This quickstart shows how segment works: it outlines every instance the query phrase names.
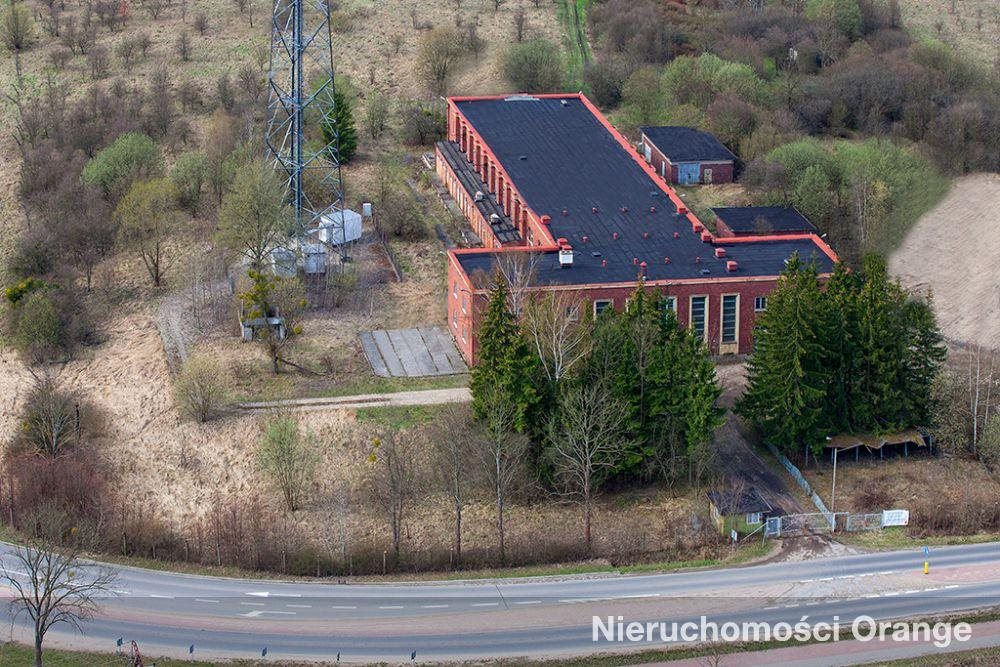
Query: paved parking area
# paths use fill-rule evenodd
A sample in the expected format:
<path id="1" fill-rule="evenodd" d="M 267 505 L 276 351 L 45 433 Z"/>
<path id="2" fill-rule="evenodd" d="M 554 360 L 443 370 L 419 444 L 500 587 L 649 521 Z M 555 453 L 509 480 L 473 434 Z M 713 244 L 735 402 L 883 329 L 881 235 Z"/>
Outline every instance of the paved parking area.
<path id="1" fill-rule="evenodd" d="M 449 375 L 467 373 L 468 369 L 455 346 L 451 336 L 439 327 L 395 330 L 378 330 L 360 333 L 362 348 L 375 374 L 380 377 L 420 377 Z"/>

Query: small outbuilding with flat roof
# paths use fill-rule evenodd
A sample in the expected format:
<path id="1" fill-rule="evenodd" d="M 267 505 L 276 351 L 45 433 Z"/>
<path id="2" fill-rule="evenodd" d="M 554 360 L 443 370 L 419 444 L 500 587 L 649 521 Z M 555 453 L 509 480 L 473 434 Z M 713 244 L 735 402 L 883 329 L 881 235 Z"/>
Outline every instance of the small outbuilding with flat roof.
<path id="1" fill-rule="evenodd" d="M 735 155 L 711 134 L 694 128 L 675 126 L 650 126 L 641 128 L 641 150 L 644 157 L 667 182 L 683 185 L 732 183 L 734 176 Z"/>
<path id="2" fill-rule="evenodd" d="M 738 534 L 743 535 L 753 532 L 770 516 L 775 515 L 775 510 L 764 498 L 756 487 L 751 486 L 732 490 L 712 491 L 707 493 L 709 501 L 711 517 L 720 531 L 725 534 L 730 530 L 735 530 Z"/>
<path id="3" fill-rule="evenodd" d="M 752 236 L 766 236 L 788 234 L 814 234 L 818 231 L 802 214 L 793 207 L 772 206 L 746 206 L 742 207 L 728 207 L 711 209 L 716 217 L 716 234 L 721 237 Z"/>

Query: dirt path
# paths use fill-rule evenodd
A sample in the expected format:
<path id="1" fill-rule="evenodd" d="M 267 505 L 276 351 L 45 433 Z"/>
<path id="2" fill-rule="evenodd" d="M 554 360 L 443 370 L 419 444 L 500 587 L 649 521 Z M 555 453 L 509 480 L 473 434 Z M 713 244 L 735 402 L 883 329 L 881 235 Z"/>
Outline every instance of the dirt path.
<path id="1" fill-rule="evenodd" d="M 948 195 L 938 205 L 919 220 L 889 260 L 889 269 L 907 288 L 920 291 L 931 290 L 940 326 L 945 336 L 954 341 L 1000 348 L 1000 279 L 996 268 L 1000 262 L 1000 236 L 996 232 L 996 219 L 1000 206 L 1000 174 L 974 174 L 957 179 Z"/>
<path id="2" fill-rule="evenodd" d="M 276 401 L 241 403 L 236 407 L 242 412 L 265 412 L 279 410 L 309 411 L 335 409 L 355 409 L 371 407 L 387 407 L 433 405 L 468 402 L 472 399 L 469 388 L 464 387 L 411 391 L 381 394 L 369 394 L 324 398 L 289 399 Z"/>

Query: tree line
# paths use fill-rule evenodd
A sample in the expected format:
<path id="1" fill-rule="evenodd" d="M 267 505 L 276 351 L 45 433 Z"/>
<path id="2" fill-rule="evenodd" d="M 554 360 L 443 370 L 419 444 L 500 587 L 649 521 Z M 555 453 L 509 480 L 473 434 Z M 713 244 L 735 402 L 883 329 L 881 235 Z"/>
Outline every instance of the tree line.
<path id="1" fill-rule="evenodd" d="M 766 311 L 758 316 L 754 332 L 754 351 L 748 362 L 748 385 L 737 406 L 738 412 L 758 426 L 763 436 L 788 454 L 819 454 L 827 436 L 839 433 L 888 432 L 932 424 L 932 386 L 947 353 L 929 300 L 911 296 L 888 276 L 883 258 L 872 254 L 866 258 L 861 272 L 851 272 L 841 263 L 823 287 L 814 265 L 794 256 L 788 262 L 775 290 L 768 296 Z"/>
<path id="2" fill-rule="evenodd" d="M 690 330 L 681 328 L 663 296 L 637 288 L 622 313 L 609 309 L 592 318 L 583 306 L 556 295 L 518 295 L 501 269 L 496 275 L 478 332 L 479 358 L 471 373 L 472 410 L 487 436 L 493 466 L 498 538 L 502 550 L 506 493 L 503 471 L 523 457 L 532 475 L 544 486 L 581 503 L 586 545 L 590 545 L 593 501 L 598 491 L 609 482 L 694 481 L 702 478 L 713 461 L 709 441 L 722 420 L 716 401 L 721 392 L 706 347 Z"/>

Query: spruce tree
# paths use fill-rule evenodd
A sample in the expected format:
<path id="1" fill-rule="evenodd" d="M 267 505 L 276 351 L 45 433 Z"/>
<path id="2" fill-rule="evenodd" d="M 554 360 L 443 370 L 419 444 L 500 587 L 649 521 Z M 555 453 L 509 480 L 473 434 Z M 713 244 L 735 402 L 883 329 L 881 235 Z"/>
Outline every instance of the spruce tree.
<path id="1" fill-rule="evenodd" d="M 470 387 L 473 398 L 472 406 L 474 415 L 481 420 L 487 414 L 485 401 L 500 398 L 510 402 L 515 411 L 514 422 L 516 431 L 523 433 L 531 426 L 532 411 L 538 400 L 535 384 L 538 374 L 538 360 L 526 342 L 518 325 L 508 307 L 508 289 L 502 274 L 498 273 L 496 277 L 497 286 L 491 292 L 488 306 L 478 332 L 479 358 L 471 372 Z"/>
<path id="2" fill-rule="evenodd" d="M 766 439 L 785 452 L 798 452 L 803 446 L 817 453 L 830 429 L 826 408 L 826 379 L 823 365 L 825 340 L 822 296 L 814 265 L 804 266 L 796 254 L 788 260 L 776 288 L 768 298 L 768 308 L 759 319 L 755 331 L 755 350 L 748 364 L 748 386 L 737 407 L 738 412 L 758 425 Z"/>
<path id="3" fill-rule="evenodd" d="M 331 152 L 339 157 L 340 164 L 348 164 L 357 152 L 357 133 L 351 103 L 340 88 L 335 88 L 333 94 L 333 108 L 325 114 L 322 124 L 322 129 L 324 141 L 331 146 Z"/>
<path id="4" fill-rule="evenodd" d="M 854 402 L 858 428 L 865 431 L 890 431 L 904 426 L 902 374 L 906 356 L 906 340 L 902 306 L 905 296 L 898 284 L 890 281 L 884 259 L 876 255 L 868 255 L 864 261 L 864 282 L 858 296 L 858 321 L 860 356 L 857 392 Z"/>
<path id="5" fill-rule="evenodd" d="M 826 304 L 824 311 L 826 318 L 824 330 L 825 339 L 824 343 L 827 373 L 827 395 L 828 413 L 834 430 L 848 432 L 856 431 L 856 388 L 861 360 L 858 301 L 861 285 L 860 277 L 847 269 L 843 263 L 838 263 L 832 276 L 828 282 L 824 296 Z"/>
<path id="6" fill-rule="evenodd" d="M 906 354 L 903 367 L 901 392 L 904 399 L 904 409 L 903 422 L 909 426 L 928 426 L 931 420 L 932 397 L 931 396 L 932 384 L 939 371 L 947 353 L 931 304 L 930 296 L 926 301 L 911 299 L 904 306 L 903 318 L 905 325 Z"/>

